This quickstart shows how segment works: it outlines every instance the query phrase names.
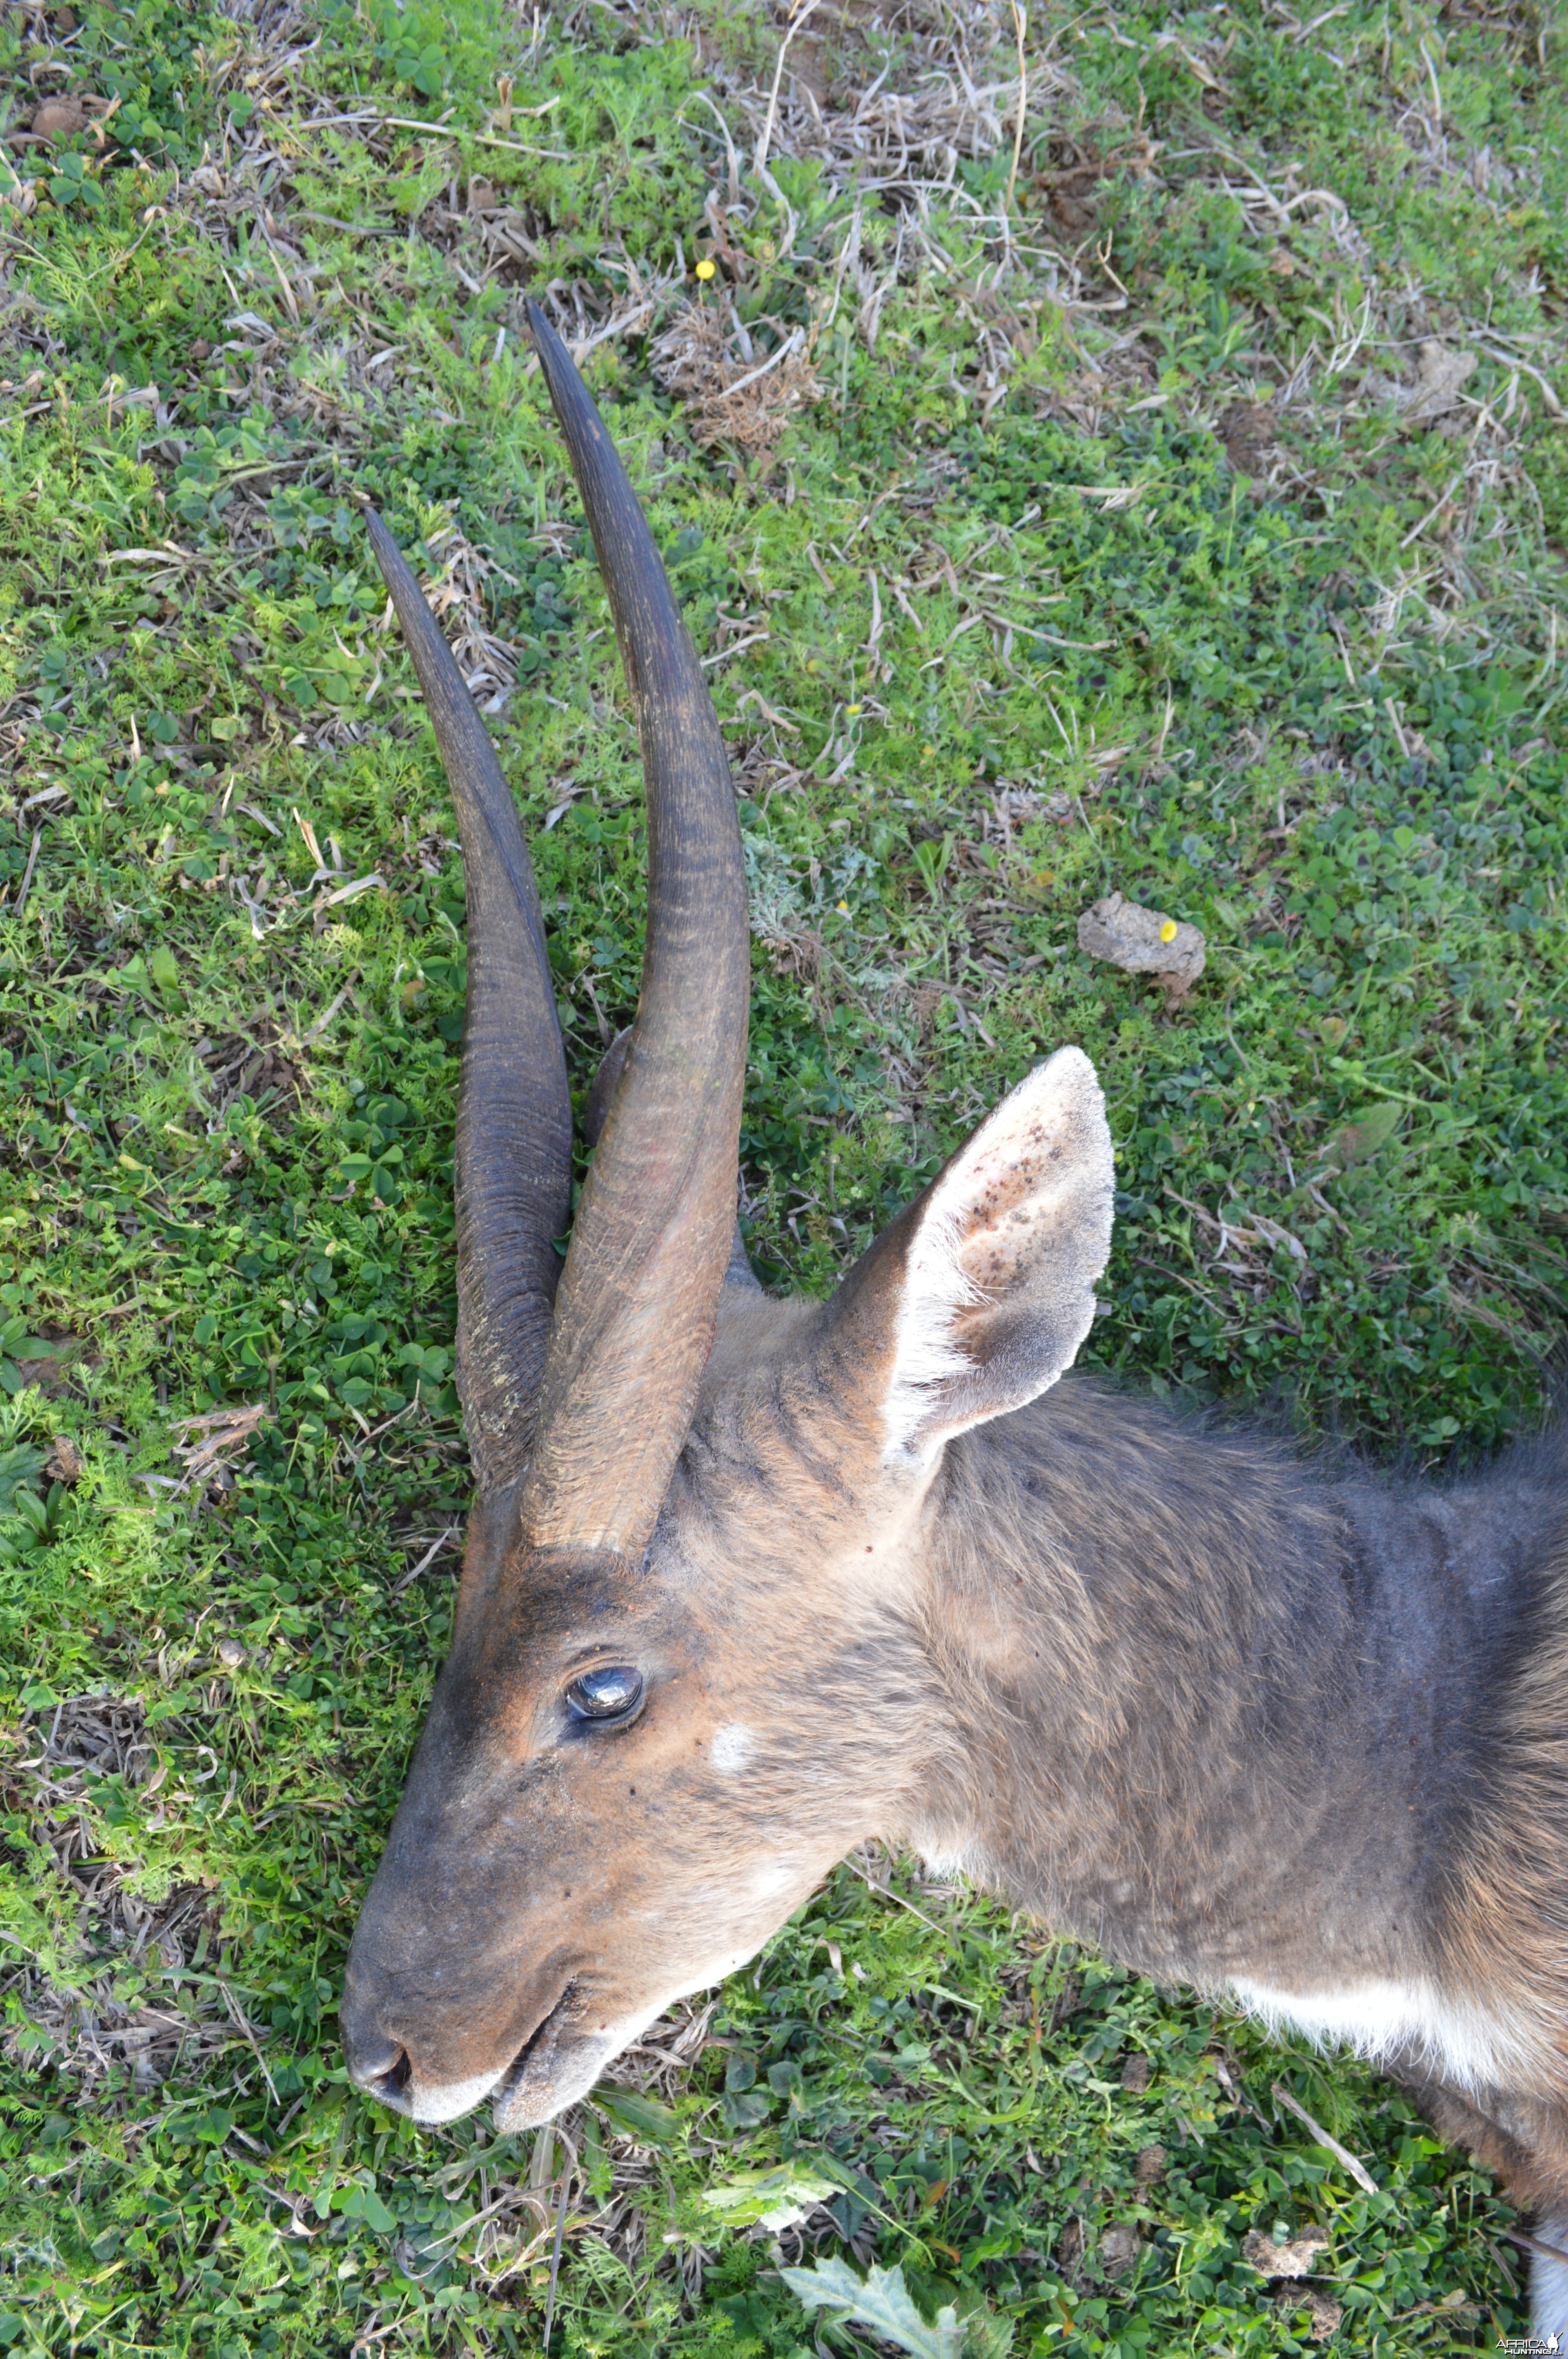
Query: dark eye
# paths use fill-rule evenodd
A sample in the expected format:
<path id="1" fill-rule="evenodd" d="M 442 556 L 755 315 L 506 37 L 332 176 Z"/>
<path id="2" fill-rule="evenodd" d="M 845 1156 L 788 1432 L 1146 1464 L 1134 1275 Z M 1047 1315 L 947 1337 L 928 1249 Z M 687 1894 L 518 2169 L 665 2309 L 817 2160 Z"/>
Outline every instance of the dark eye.
<path id="1" fill-rule="evenodd" d="M 642 1701 L 644 1682 L 641 1671 L 632 1665 L 611 1665 L 594 1668 L 572 1681 L 565 1691 L 568 1706 L 579 1718 L 602 1722 L 625 1720 Z"/>

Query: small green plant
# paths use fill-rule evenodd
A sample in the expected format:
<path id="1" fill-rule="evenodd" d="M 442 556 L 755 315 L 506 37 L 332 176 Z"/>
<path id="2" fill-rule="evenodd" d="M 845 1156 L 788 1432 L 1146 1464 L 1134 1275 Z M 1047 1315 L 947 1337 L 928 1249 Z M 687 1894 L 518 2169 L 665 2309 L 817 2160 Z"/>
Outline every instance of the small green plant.
<path id="1" fill-rule="evenodd" d="M 49 194 L 55 203 L 62 208 L 79 204 L 88 211 L 96 211 L 103 203 L 103 191 L 92 162 L 80 151 L 69 149 L 59 157 L 48 182 Z"/>

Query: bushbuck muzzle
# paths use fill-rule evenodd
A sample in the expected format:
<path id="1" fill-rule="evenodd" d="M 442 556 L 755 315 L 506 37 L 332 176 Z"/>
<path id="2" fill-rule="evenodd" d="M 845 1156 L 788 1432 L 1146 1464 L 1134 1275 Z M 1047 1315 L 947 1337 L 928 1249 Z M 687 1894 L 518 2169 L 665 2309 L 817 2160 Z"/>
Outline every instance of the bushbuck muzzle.
<path id="1" fill-rule="evenodd" d="M 1389 1484 L 1063 1375 L 1088 1332 L 1111 1232 L 1112 1146 L 1093 1068 L 1069 1046 L 1027 1074 L 822 1304 L 769 1300 L 752 1280 L 733 1228 L 749 973 L 747 913 L 734 800 L 704 679 L 622 466 L 562 345 L 532 306 L 532 329 L 594 534 L 640 730 L 647 791 L 650 903 L 642 998 L 590 1101 L 595 1149 L 557 1291 L 555 1239 L 568 1223 L 571 1114 L 537 897 L 516 812 L 477 713 L 410 573 L 374 517 L 369 530 L 413 653 L 454 793 L 469 886 L 468 998 L 458 1131 L 459 1373 L 476 1484 L 452 1651 L 351 1952 L 341 2020 L 355 2082 L 420 2122 L 448 2121 L 491 2096 L 502 2129 L 538 2124 L 577 2099 L 661 2011 L 752 1955 L 846 1852 L 871 1834 L 909 1844 L 1131 1964 L 1378 2057 L 1537 2208 L 1536 2332 L 1567 2332 L 1568 2112 L 1568 1527 L 1561 1446 L 1538 1444 L 1464 1484 Z"/>

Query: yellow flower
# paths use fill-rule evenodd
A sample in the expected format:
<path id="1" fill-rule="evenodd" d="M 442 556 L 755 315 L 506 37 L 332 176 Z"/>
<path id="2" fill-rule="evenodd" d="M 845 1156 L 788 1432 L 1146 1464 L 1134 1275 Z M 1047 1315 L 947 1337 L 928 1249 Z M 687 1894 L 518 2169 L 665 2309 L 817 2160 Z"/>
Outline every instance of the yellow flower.
<path id="1" fill-rule="evenodd" d="M 711 258 L 704 258 L 696 265 L 696 275 L 699 280 L 706 282 L 716 275 L 716 266 Z"/>
<path id="2" fill-rule="evenodd" d="M 834 906 L 838 914 L 849 914 L 849 906 L 846 901 L 841 900 Z"/>
<path id="3" fill-rule="evenodd" d="M 1178 930 L 1176 921 L 1166 918 L 1160 929 L 1160 940 L 1167 944 L 1174 940 Z"/>
<path id="4" fill-rule="evenodd" d="M 846 706 L 846 714 L 850 717 L 858 716 L 862 711 L 861 705 L 856 703 Z"/>

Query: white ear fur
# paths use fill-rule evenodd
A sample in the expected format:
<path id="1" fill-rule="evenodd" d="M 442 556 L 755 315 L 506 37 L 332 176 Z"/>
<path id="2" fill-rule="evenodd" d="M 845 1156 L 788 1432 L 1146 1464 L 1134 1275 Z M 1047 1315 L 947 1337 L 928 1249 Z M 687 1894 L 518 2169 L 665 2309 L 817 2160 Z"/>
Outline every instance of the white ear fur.
<path id="1" fill-rule="evenodd" d="M 1094 1318 L 1094 1286 L 1108 1259 L 1112 1225 L 1113 1150 L 1094 1066 L 1080 1049 L 1064 1047 L 1013 1090 L 946 1167 L 931 1189 L 909 1247 L 896 1324 L 893 1370 L 883 1407 L 887 1459 L 930 1461 L 949 1436 L 1022 1406 L 1052 1386 L 1070 1364 Z"/>

